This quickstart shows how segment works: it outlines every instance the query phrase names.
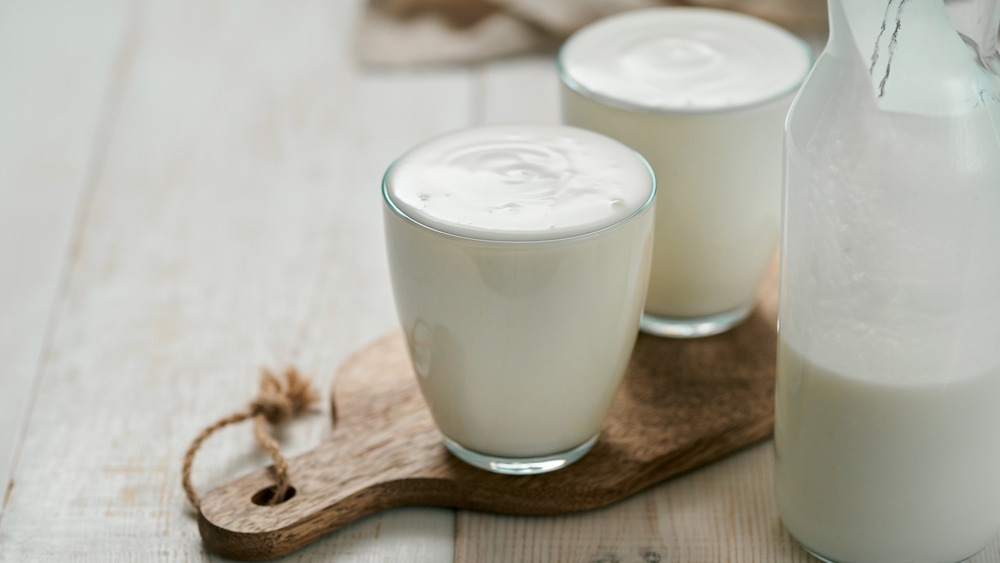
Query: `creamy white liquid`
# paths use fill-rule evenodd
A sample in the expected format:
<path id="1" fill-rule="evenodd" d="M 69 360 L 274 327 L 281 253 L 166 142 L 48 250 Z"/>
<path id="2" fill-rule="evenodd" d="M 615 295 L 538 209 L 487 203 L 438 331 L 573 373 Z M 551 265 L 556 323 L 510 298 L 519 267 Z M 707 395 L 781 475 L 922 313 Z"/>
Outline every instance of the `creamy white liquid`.
<path id="1" fill-rule="evenodd" d="M 686 8 L 660 8 L 628 12 L 598 21 L 572 36 L 560 51 L 559 60 L 562 73 L 571 79 L 575 88 L 591 97 L 623 107 L 665 111 L 724 111 L 774 100 L 796 91 L 811 64 L 811 55 L 802 41 L 779 27 L 761 20 L 729 11 Z"/>
<path id="2" fill-rule="evenodd" d="M 394 164 L 386 179 L 388 199 L 406 216 L 440 231 L 475 239 L 512 241 L 549 240 L 570 237 L 598 230 L 619 222 L 645 205 L 650 197 L 652 186 L 648 168 L 629 147 L 592 132 L 576 128 L 545 126 L 497 126 L 464 130 L 435 138 L 408 152 Z"/>
<path id="3" fill-rule="evenodd" d="M 396 302 L 422 392 L 441 432 L 466 448 L 491 456 L 534 457 L 573 449 L 598 433 L 617 391 L 635 339 L 647 283 L 652 240 L 652 175 L 637 153 L 608 138 L 575 128 L 525 126 L 483 128 L 456 132 L 421 145 L 400 158 L 387 175 L 385 189 L 389 204 L 385 207 L 386 237 Z"/>
<path id="4" fill-rule="evenodd" d="M 775 256 L 779 228 L 783 121 L 794 95 L 811 65 L 811 56 L 805 43 L 775 26 L 746 16 L 716 10 L 665 8 L 630 12 L 595 23 L 574 35 L 560 51 L 564 122 L 613 136 L 642 153 L 656 172 L 659 184 L 654 255 L 646 312 L 661 317 L 692 319 L 750 306 Z"/>
<path id="5" fill-rule="evenodd" d="M 990 540 L 1000 526 L 1000 367 L 955 381 L 931 383 L 894 383 L 831 370 L 806 359 L 784 338 L 779 346 L 775 447 L 775 494 L 783 521 L 793 535 L 816 553 L 837 561 L 876 562 L 950 562 L 971 556 Z"/>

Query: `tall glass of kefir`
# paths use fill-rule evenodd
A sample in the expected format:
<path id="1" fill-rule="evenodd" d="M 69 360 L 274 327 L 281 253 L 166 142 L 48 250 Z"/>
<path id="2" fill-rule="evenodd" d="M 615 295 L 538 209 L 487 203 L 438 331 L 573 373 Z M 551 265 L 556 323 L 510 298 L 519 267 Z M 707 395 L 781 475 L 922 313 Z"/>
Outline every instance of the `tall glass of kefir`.
<path id="1" fill-rule="evenodd" d="M 749 315 L 758 289 L 775 259 L 779 228 L 783 122 L 794 95 L 811 66 L 811 51 L 803 41 L 778 27 L 748 16 L 719 10 L 683 8 L 660 8 L 629 12 L 599 21 L 572 35 L 558 55 L 564 122 L 612 136 L 644 154 L 655 171 L 659 185 L 654 252 L 650 285 L 641 328 L 646 332 L 671 337 L 697 337 L 723 332 Z"/>
<path id="2" fill-rule="evenodd" d="M 404 154 L 387 171 L 383 184 L 387 249 L 397 309 L 420 388 L 449 451 L 470 464 L 499 473 L 528 474 L 556 470 L 580 458 L 593 446 L 622 379 L 636 337 L 648 280 L 653 238 L 655 180 L 644 159 L 622 143 L 588 130 L 558 126 L 505 126 L 461 130 L 429 140 Z"/>

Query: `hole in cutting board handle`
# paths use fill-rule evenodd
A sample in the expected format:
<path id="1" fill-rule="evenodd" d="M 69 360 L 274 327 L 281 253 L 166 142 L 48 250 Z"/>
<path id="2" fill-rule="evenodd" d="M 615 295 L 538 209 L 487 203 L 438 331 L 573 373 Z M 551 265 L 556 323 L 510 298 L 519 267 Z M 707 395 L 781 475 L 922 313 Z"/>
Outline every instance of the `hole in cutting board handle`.
<path id="1" fill-rule="evenodd" d="M 293 487 L 288 487 L 283 497 L 272 505 L 271 502 L 275 495 L 277 487 L 276 485 L 272 485 L 261 490 L 254 494 L 251 499 L 254 504 L 261 506 L 275 506 L 284 502 L 292 498 L 296 495 L 296 489 Z"/>

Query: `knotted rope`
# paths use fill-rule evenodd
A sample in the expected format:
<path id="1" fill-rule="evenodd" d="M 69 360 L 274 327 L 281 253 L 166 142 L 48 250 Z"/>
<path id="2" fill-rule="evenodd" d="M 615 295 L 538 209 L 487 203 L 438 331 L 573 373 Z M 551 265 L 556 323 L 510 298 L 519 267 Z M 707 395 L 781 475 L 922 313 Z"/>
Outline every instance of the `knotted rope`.
<path id="1" fill-rule="evenodd" d="M 263 368 L 259 394 L 245 409 L 225 417 L 202 430 L 189 447 L 184 458 L 182 472 L 182 485 L 189 501 L 196 510 L 200 510 L 200 498 L 191 484 L 191 472 L 195 454 L 207 438 L 223 427 L 253 418 L 255 437 L 259 445 L 272 457 L 274 464 L 274 473 L 277 485 L 269 504 L 277 504 L 283 500 L 291 484 L 288 473 L 288 464 L 277 441 L 269 434 L 268 427 L 283 424 L 308 408 L 318 397 L 308 377 L 301 375 L 293 368 L 288 368 L 281 378 Z"/>

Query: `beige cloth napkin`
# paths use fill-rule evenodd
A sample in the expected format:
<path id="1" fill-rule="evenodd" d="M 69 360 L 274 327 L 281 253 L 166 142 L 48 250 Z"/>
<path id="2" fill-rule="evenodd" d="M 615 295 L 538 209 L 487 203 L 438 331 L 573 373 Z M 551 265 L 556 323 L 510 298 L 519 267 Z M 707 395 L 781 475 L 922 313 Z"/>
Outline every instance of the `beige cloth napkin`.
<path id="1" fill-rule="evenodd" d="M 826 0 L 371 0 L 365 7 L 357 37 L 358 58 L 367 65 L 419 65 L 443 63 L 471 63 L 533 51 L 554 48 L 577 29 L 608 15 L 628 10 L 655 6 L 676 5 L 731 9 L 766 19 L 799 33 L 815 32 L 826 27 Z"/>

